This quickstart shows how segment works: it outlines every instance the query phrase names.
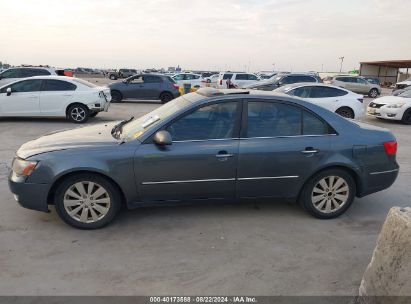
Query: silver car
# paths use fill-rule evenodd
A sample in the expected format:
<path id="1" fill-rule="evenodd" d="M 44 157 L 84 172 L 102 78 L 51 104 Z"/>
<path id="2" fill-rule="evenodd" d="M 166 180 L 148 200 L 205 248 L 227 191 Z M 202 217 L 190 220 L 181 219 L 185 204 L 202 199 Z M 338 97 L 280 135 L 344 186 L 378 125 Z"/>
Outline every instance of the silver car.
<path id="1" fill-rule="evenodd" d="M 372 98 L 378 97 L 381 93 L 381 89 L 380 85 L 368 82 L 365 78 L 357 76 L 335 76 L 327 83 L 341 87 L 356 93 L 360 94 L 367 95 Z"/>

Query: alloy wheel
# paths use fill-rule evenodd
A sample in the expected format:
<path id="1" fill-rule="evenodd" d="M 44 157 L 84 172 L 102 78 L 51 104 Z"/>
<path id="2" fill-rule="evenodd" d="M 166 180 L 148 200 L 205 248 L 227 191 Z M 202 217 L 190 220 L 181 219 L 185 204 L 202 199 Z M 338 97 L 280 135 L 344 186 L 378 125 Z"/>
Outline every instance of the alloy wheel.
<path id="1" fill-rule="evenodd" d="M 79 107 L 74 107 L 71 112 L 70 114 L 73 120 L 78 121 L 76 122 L 80 122 L 86 119 L 86 114 L 85 110 Z"/>
<path id="2" fill-rule="evenodd" d="M 343 207 L 347 202 L 349 198 L 350 192 L 349 186 L 347 182 L 344 178 L 337 176 L 329 176 L 321 179 L 314 187 L 311 196 L 311 200 L 313 205 L 316 209 L 322 213 L 332 213 L 337 211 Z"/>
<path id="3" fill-rule="evenodd" d="M 111 205 L 111 200 L 108 191 L 102 186 L 96 183 L 88 181 L 82 181 L 74 184 L 68 188 L 64 195 L 63 204 L 68 215 L 75 220 L 84 223 L 93 223 L 99 221 L 106 216 L 110 209 Z"/>

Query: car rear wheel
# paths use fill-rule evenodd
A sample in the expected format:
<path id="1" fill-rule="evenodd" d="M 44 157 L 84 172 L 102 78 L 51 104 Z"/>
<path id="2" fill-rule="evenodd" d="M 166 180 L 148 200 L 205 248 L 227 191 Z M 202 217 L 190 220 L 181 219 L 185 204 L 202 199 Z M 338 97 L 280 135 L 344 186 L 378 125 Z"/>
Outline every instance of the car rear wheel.
<path id="1" fill-rule="evenodd" d="M 56 190 L 55 201 L 55 205 L 56 211 L 62 220 L 68 224 L 76 228 L 89 230 L 102 228 L 108 224 L 113 220 L 121 206 L 121 196 L 118 189 L 110 181 L 103 177 L 98 175 L 84 173 L 70 177 L 63 181 Z"/>
<path id="2" fill-rule="evenodd" d="M 371 89 L 368 95 L 370 96 L 368 97 L 375 98 L 378 96 L 378 90 L 376 89 Z"/>
<path id="3" fill-rule="evenodd" d="M 109 77 L 111 80 L 115 80 L 118 78 L 114 75 L 110 75 Z"/>
<path id="4" fill-rule="evenodd" d="M 401 120 L 403 124 L 411 125 L 411 109 L 409 109 L 405 111 Z"/>
<path id="5" fill-rule="evenodd" d="M 123 98 L 121 93 L 117 91 L 111 91 L 111 98 L 112 96 L 111 102 L 115 103 L 119 102 L 123 102 L 122 101 Z"/>
<path id="6" fill-rule="evenodd" d="M 338 109 L 337 108 L 336 113 L 343 117 L 351 119 L 354 119 L 355 117 L 354 111 L 351 108 L 347 107 L 342 107 Z"/>
<path id="7" fill-rule="evenodd" d="M 173 95 L 171 93 L 165 92 L 160 95 L 160 99 L 162 103 L 166 103 L 172 100 L 173 99 Z"/>
<path id="8" fill-rule="evenodd" d="M 85 105 L 79 104 L 73 104 L 75 105 L 71 105 L 68 109 L 67 114 L 69 120 L 75 123 L 82 123 L 86 122 L 89 116 L 89 110 Z"/>
<path id="9" fill-rule="evenodd" d="M 302 191 L 300 197 L 300 203 L 312 216 L 322 219 L 329 219 L 337 217 L 344 213 L 350 206 L 355 198 L 356 186 L 354 179 L 348 172 L 340 169 L 331 169 L 319 173 L 314 176 L 307 182 Z"/>

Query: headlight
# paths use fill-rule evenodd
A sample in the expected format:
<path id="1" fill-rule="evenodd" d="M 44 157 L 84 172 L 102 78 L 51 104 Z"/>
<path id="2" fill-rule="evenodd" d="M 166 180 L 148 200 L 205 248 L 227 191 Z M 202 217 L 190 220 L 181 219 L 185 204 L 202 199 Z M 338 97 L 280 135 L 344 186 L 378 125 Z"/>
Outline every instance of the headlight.
<path id="1" fill-rule="evenodd" d="M 12 169 L 17 175 L 26 177 L 30 175 L 33 171 L 38 163 L 37 161 L 29 161 L 18 158 L 16 158 L 13 160 Z"/>
<path id="2" fill-rule="evenodd" d="M 389 105 L 388 104 L 387 108 L 400 108 L 405 105 L 405 102 L 400 102 L 395 104 Z"/>

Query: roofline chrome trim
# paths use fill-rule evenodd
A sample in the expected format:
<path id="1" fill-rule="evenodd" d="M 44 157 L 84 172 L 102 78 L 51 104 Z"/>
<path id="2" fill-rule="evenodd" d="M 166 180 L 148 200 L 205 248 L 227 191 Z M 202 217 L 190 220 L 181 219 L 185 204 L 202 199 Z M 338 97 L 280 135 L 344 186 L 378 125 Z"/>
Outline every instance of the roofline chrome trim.
<path id="1" fill-rule="evenodd" d="M 370 175 L 374 175 L 385 174 L 389 173 L 398 172 L 399 170 L 400 169 L 395 169 L 393 170 L 384 171 L 374 172 L 370 173 Z"/>
<path id="2" fill-rule="evenodd" d="M 150 185 L 163 184 L 167 184 L 184 183 L 191 183 L 206 182 L 210 182 L 229 181 L 234 181 L 237 179 L 233 178 L 228 178 L 226 179 L 210 179 L 192 180 L 173 181 L 167 181 L 149 182 L 142 182 L 142 185 Z"/>
<path id="3" fill-rule="evenodd" d="M 299 176 L 276 176 L 274 177 L 256 177 L 240 178 L 236 179 L 240 181 L 256 180 L 273 179 L 286 179 L 299 178 Z"/>
<path id="4" fill-rule="evenodd" d="M 194 142 L 216 141 L 233 140 L 241 140 L 260 139 L 267 139 L 286 138 L 292 138 L 311 137 L 323 137 L 332 136 L 336 136 L 339 134 L 325 134 L 321 135 L 301 135 L 285 136 L 265 137 L 253 137 L 229 138 L 215 139 L 195 140 L 187 140 L 177 141 L 173 141 L 173 143 L 177 143 Z"/>

